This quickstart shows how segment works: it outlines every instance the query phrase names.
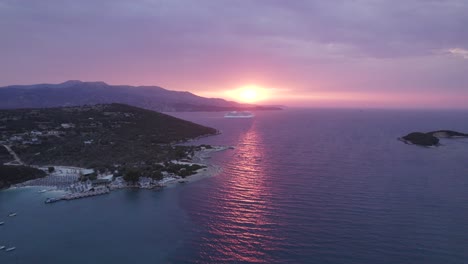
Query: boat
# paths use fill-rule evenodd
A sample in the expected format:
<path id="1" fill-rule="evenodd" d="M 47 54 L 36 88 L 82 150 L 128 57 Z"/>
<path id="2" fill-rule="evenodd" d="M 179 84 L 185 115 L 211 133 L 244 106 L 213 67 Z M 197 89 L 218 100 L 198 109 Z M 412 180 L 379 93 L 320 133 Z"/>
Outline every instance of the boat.
<path id="1" fill-rule="evenodd" d="M 2 250 L 6 248 L 6 246 L 0 246 L 0 250 Z"/>
<path id="2" fill-rule="evenodd" d="M 226 118 L 250 118 L 254 117 L 254 114 L 252 112 L 246 111 L 232 111 L 227 113 L 223 116 Z"/>
<path id="3" fill-rule="evenodd" d="M 7 216 L 12 217 L 13 217 L 17 215 L 17 213 L 11 213 Z"/>
<path id="4" fill-rule="evenodd" d="M 5 222 L 0 222 L 0 225 L 4 225 Z"/>
<path id="5" fill-rule="evenodd" d="M 37 192 L 40 193 L 44 193 L 48 191 L 45 189 Z"/>
<path id="6" fill-rule="evenodd" d="M 4 250 L 7 252 L 12 251 L 16 249 L 16 247 L 11 247 Z"/>
<path id="7" fill-rule="evenodd" d="M 63 199 L 61 198 L 47 198 L 45 201 L 45 203 L 52 203 L 57 202 Z"/>

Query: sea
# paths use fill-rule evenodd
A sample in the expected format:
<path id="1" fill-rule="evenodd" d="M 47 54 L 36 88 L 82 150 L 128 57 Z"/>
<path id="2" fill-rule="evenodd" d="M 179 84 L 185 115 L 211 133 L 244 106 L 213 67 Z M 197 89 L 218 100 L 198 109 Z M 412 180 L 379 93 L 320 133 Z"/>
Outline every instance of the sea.
<path id="1" fill-rule="evenodd" d="M 55 194 L 38 192 L 41 188 L 25 188 L 0 191 L 0 223 L 0 245 L 15 246 L 16 251 L 6 252 L 0 249 L 0 263 L 81 263 L 278 263 L 375 264 L 416 263 L 433 264 L 468 263 L 468 139 L 441 139 L 441 146 L 431 148 L 405 144 L 396 139 L 413 131 L 428 131 L 447 129 L 468 132 L 468 111 L 431 110 L 286 109 L 282 111 L 257 111 L 252 119 L 225 119 L 222 112 L 198 113 L 176 113 L 171 115 L 219 129 L 222 134 L 201 139 L 189 143 L 231 146 L 235 148 L 214 154 L 209 162 L 224 169 L 218 175 L 160 191 L 142 190 L 122 190 L 98 197 L 44 205 L 45 198 Z M 9 212 L 18 212 L 16 217 L 8 217 Z"/>

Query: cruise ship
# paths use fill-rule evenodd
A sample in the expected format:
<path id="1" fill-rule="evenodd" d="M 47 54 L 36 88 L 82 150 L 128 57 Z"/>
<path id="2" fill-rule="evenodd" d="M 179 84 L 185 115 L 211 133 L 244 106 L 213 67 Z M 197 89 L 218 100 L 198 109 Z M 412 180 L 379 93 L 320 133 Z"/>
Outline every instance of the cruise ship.
<path id="1" fill-rule="evenodd" d="M 225 118 L 250 118 L 254 117 L 254 114 L 252 112 L 246 111 L 231 111 L 233 112 L 229 112 L 224 115 Z"/>

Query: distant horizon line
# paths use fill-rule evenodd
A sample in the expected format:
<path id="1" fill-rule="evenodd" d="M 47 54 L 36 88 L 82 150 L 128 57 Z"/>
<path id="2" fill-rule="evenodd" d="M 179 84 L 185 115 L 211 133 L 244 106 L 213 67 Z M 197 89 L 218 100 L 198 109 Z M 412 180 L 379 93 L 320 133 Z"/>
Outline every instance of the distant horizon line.
<path id="1" fill-rule="evenodd" d="M 271 106 L 280 107 L 286 109 L 319 109 L 342 110 L 386 110 L 409 111 L 423 111 L 427 110 L 436 111 L 468 111 L 468 106 L 464 107 L 430 106 L 431 107 L 417 106 L 410 107 L 406 106 L 402 107 L 394 106 L 372 106 L 368 107 L 364 106 L 346 106 L 328 105 L 330 106 L 322 105 L 312 105 L 308 106 L 301 103 L 297 105 L 290 105 L 286 103 L 279 103 L 274 101 L 270 103 L 255 102 L 250 104 L 260 106 Z M 111 86 L 126 86 L 138 88 L 141 87 L 158 87 L 169 91 L 184 92 L 188 92 L 201 97 L 212 99 L 222 99 L 228 101 L 233 101 L 233 99 L 221 97 L 209 97 L 197 94 L 197 91 L 183 90 L 174 90 L 153 84 L 136 85 L 134 84 L 115 84 L 100 80 L 92 80 L 69 79 L 61 82 L 42 82 L 26 84 L 9 84 L 0 86 L 0 89 L 12 86 L 22 86 L 45 85 L 58 85 L 71 82 L 84 83 L 102 83 Z M 239 103 L 235 99 L 234 102 Z M 241 102 L 240 104 L 246 104 Z"/>

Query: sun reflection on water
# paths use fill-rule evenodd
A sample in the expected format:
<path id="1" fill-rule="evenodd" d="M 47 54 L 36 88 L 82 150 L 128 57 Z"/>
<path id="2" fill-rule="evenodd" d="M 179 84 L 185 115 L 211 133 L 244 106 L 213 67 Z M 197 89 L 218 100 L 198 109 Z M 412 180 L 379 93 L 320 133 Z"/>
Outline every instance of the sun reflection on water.
<path id="1" fill-rule="evenodd" d="M 207 258 L 217 262 L 233 261 L 248 262 L 269 262 L 267 253 L 275 250 L 275 243 L 279 238 L 273 236 L 276 224 L 271 220 L 270 213 L 272 207 L 270 183 L 267 179 L 263 166 L 259 166 L 263 161 L 266 150 L 261 137 L 253 125 L 241 138 L 234 157 L 226 166 L 225 171 L 229 177 L 224 177 L 223 188 L 217 194 L 211 211 L 219 213 L 210 221 L 208 226 L 210 235 L 206 242 L 208 249 L 202 250 L 201 254 L 207 254 Z"/>

